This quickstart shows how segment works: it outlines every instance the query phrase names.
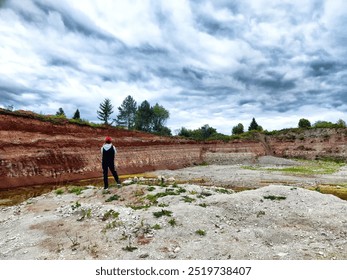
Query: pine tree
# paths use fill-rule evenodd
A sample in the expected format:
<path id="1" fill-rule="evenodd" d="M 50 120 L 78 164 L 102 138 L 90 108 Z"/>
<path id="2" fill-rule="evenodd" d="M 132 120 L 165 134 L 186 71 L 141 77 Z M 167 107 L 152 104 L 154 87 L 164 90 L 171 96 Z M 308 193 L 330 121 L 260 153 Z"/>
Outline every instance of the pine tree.
<path id="1" fill-rule="evenodd" d="M 115 120 L 118 125 L 126 127 L 130 129 L 134 128 L 137 109 L 137 105 L 135 100 L 129 95 L 124 100 L 121 106 L 119 108 L 118 106 L 119 113 L 116 120 Z"/>
<path id="2" fill-rule="evenodd" d="M 111 122 L 110 124 L 109 121 L 110 117 L 113 112 L 113 107 L 111 103 L 110 99 L 106 98 L 99 106 L 100 111 L 99 109 L 97 112 L 97 116 L 99 120 L 103 121 L 105 125 L 109 125 L 113 123 Z"/>
<path id="3" fill-rule="evenodd" d="M 255 118 L 253 118 L 248 130 L 250 131 L 255 130 L 262 130 L 261 126 L 259 126 L 255 120 Z"/>
<path id="4" fill-rule="evenodd" d="M 74 114 L 73 119 L 78 120 L 80 120 L 80 113 L 78 109 L 77 109 L 75 113 Z"/>

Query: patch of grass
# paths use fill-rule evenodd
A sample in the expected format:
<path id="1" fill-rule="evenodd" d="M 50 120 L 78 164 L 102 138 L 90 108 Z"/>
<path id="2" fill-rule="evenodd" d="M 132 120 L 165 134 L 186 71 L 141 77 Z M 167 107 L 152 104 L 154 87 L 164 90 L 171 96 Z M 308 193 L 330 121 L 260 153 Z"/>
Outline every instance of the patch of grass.
<path id="1" fill-rule="evenodd" d="M 69 189 L 69 193 L 75 193 L 76 195 L 80 195 L 83 191 L 85 188 L 79 187 L 74 187 L 71 189 Z"/>
<path id="2" fill-rule="evenodd" d="M 168 223 L 173 227 L 177 225 L 177 223 L 175 219 L 173 218 L 169 220 Z"/>
<path id="3" fill-rule="evenodd" d="M 120 222 L 115 220 L 113 221 L 112 221 L 106 224 L 105 229 L 104 227 L 103 232 L 105 232 L 107 230 L 115 228 L 123 223 Z"/>
<path id="4" fill-rule="evenodd" d="M 82 211 L 81 209 L 82 213 L 81 217 L 76 221 L 81 221 L 85 219 L 87 216 L 87 218 L 91 218 L 91 215 L 92 209 L 90 208 L 86 209 L 82 209 Z"/>
<path id="5" fill-rule="evenodd" d="M 202 203 L 198 205 L 202 207 L 205 208 L 208 206 L 206 203 Z"/>
<path id="6" fill-rule="evenodd" d="M 80 207 L 82 205 L 77 201 L 76 200 L 75 204 L 71 205 L 72 210 L 74 210 Z"/>
<path id="7" fill-rule="evenodd" d="M 133 209 L 134 210 L 136 210 L 147 209 L 151 207 L 151 205 L 129 205 L 131 206 L 127 206 Z"/>
<path id="8" fill-rule="evenodd" d="M 163 192 L 154 194 L 148 194 L 145 198 L 151 202 L 151 203 L 156 204 L 158 203 L 158 198 L 167 196 L 172 195 L 178 195 L 180 194 L 173 191 L 167 191 Z"/>
<path id="9" fill-rule="evenodd" d="M 159 224 L 156 224 L 152 226 L 152 229 L 158 230 L 162 228 L 161 227 Z"/>
<path id="10" fill-rule="evenodd" d="M 159 207 L 168 207 L 170 205 L 163 203 L 162 203 L 157 206 Z"/>
<path id="11" fill-rule="evenodd" d="M 205 192 L 201 192 L 199 196 L 199 198 L 203 197 L 207 197 L 212 195 L 212 193 Z"/>
<path id="12" fill-rule="evenodd" d="M 195 200 L 195 199 L 188 196 L 184 196 L 183 199 L 184 202 L 189 203 L 196 201 Z"/>
<path id="13" fill-rule="evenodd" d="M 103 222 L 104 221 L 108 219 L 111 218 L 115 219 L 119 217 L 119 212 L 114 211 L 114 210 L 111 209 L 105 213 L 102 218 Z"/>
<path id="14" fill-rule="evenodd" d="M 343 161 L 338 159 L 325 158 L 321 160 L 297 160 L 301 164 L 297 166 L 293 166 L 274 168 L 266 168 L 259 166 L 243 166 L 242 169 L 253 170 L 260 170 L 289 173 L 296 175 L 304 175 L 327 174 L 332 174 L 339 171 L 340 168 L 346 164 Z"/>
<path id="15" fill-rule="evenodd" d="M 129 245 L 121 249 L 125 251 L 132 252 L 138 249 L 137 247 L 129 246 Z"/>
<path id="16" fill-rule="evenodd" d="M 163 210 L 156 212 L 153 213 L 153 215 L 157 218 L 164 216 L 172 216 L 172 211 L 170 211 L 163 209 Z"/>
<path id="17" fill-rule="evenodd" d="M 220 189 L 216 189 L 216 192 L 224 194 L 231 194 L 232 192 L 224 188 L 218 188 Z"/>
<path id="18" fill-rule="evenodd" d="M 163 182 L 165 181 L 160 180 L 160 185 L 159 183 L 160 187 L 166 188 L 167 187 L 168 187 L 167 183 Z"/>
<path id="19" fill-rule="evenodd" d="M 156 188 L 153 186 L 151 186 L 146 189 L 149 191 L 154 191 Z"/>
<path id="20" fill-rule="evenodd" d="M 177 194 L 185 193 L 186 191 L 187 190 L 181 187 L 179 187 L 177 191 Z"/>
<path id="21" fill-rule="evenodd" d="M 64 190 L 62 189 L 58 189 L 55 191 L 56 195 L 62 195 L 64 192 Z"/>
<path id="22" fill-rule="evenodd" d="M 261 170 L 262 168 L 258 166 L 241 166 L 242 169 L 249 170 Z"/>
<path id="23" fill-rule="evenodd" d="M 263 196 L 264 199 L 275 200 L 284 200 L 287 198 L 283 196 L 267 195 L 269 196 Z"/>
<path id="24" fill-rule="evenodd" d="M 105 202 L 109 202 L 117 200 L 119 200 L 120 196 L 119 196 L 115 194 L 115 195 L 112 196 L 105 200 Z"/>
<path id="25" fill-rule="evenodd" d="M 201 236 L 205 236 L 206 235 L 206 231 L 200 229 L 195 232 L 195 233 Z"/>

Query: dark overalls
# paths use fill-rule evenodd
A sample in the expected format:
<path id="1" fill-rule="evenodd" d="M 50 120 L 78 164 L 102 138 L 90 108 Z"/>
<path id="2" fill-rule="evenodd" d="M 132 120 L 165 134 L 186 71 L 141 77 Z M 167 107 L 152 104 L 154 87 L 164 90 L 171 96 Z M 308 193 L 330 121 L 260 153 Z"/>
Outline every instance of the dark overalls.
<path id="1" fill-rule="evenodd" d="M 115 160 L 115 153 L 114 148 L 112 145 L 111 148 L 106 151 L 103 147 L 102 162 L 103 173 L 104 185 L 104 189 L 107 189 L 108 187 L 108 170 L 109 168 L 117 184 L 120 184 L 120 181 L 117 173 L 115 169 L 114 158 Z"/>

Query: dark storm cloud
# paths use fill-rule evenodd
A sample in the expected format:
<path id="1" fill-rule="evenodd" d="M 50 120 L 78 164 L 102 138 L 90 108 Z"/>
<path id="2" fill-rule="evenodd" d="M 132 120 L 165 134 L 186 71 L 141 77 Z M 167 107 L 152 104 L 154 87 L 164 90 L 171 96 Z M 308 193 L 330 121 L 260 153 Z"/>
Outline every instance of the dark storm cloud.
<path id="1" fill-rule="evenodd" d="M 6 105 L 10 102 L 17 107 L 25 106 L 29 109 L 51 113 L 61 107 L 66 107 L 66 111 L 82 108 L 86 112 L 95 112 L 103 98 L 110 97 L 117 108 L 127 95 L 132 95 L 138 103 L 146 99 L 152 103 L 158 102 L 174 113 L 170 119 L 172 127 L 180 127 L 182 122 L 193 127 L 204 125 L 208 121 L 212 125 L 234 125 L 256 115 L 263 119 L 276 117 L 284 119 L 278 125 L 287 125 L 287 113 L 295 116 L 312 112 L 312 118 L 324 117 L 331 118 L 338 113 L 341 118 L 346 114 L 347 90 L 347 33 L 345 28 L 347 21 L 347 4 L 341 0 L 327 1 L 319 0 L 313 1 L 297 0 L 289 1 L 241 0 L 141 1 L 80 1 L 28 0 L 24 3 L 20 0 L 0 1 L 0 43 L 0 72 L 0 105 Z M 89 113 L 85 118 L 95 120 L 95 114 Z"/>

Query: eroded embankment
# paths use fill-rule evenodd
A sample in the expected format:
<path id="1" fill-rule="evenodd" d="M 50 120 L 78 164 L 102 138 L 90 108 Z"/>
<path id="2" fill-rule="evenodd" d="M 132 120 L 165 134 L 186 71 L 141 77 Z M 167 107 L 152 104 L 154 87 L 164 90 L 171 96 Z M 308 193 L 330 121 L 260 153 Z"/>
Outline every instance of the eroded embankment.
<path id="1" fill-rule="evenodd" d="M 253 139 L 242 139 L 225 142 L 220 141 L 208 142 L 200 142 L 174 137 L 162 137 L 146 133 L 113 128 L 96 128 L 84 125 L 73 124 L 66 121 L 55 122 L 38 119 L 33 113 L 26 113 L 16 114 L 0 109 L 0 189 L 11 189 L 23 186 L 47 184 L 45 183 L 62 184 L 69 181 L 101 177 L 101 163 L 100 148 L 106 135 L 110 135 L 114 140 L 114 144 L 118 150 L 116 163 L 120 174 L 129 174 L 164 169 L 175 169 L 200 164 L 204 162 L 212 164 L 231 164 L 255 161 L 257 157 L 264 155 L 273 155 L 283 157 L 296 157 L 312 159 L 321 158 L 330 158 L 347 159 L 347 129 L 335 129 L 288 130 L 274 135 L 253 134 Z"/>
<path id="2" fill-rule="evenodd" d="M 0 114 L 0 189 L 9 189 L 17 187 L 50 183 L 60 184 L 69 181 L 102 176 L 100 148 L 106 135 L 110 135 L 113 139 L 118 152 L 116 163 L 120 174 L 127 174 L 164 169 L 175 169 L 202 163 L 205 159 L 205 154 L 218 153 L 228 154 L 235 153 L 250 153 L 255 157 L 265 153 L 262 143 L 255 141 L 249 141 L 239 140 L 228 143 L 216 142 L 203 143 L 189 140 L 171 137 L 162 137 L 140 132 L 113 128 L 95 128 L 67 123 L 55 123 L 38 120 L 30 116 L 14 116 L 10 114 Z"/>

